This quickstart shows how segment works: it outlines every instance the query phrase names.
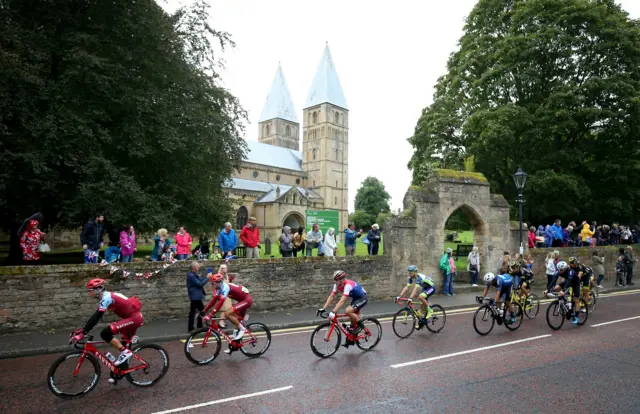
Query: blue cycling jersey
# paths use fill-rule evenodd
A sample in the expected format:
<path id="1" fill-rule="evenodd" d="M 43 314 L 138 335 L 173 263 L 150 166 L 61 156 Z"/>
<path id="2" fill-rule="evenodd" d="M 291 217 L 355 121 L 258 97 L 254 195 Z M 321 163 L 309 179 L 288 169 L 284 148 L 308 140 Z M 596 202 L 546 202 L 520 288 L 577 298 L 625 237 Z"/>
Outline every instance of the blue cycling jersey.
<path id="1" fill-rule="evenodd" d="M 512 286 L 513 284 L 513 279 L 510 275 L 506 274 L 502 274 L 504 275 L 497 275 L 496 277 L 497 285 L 497 289 L 507 288 Z"/>

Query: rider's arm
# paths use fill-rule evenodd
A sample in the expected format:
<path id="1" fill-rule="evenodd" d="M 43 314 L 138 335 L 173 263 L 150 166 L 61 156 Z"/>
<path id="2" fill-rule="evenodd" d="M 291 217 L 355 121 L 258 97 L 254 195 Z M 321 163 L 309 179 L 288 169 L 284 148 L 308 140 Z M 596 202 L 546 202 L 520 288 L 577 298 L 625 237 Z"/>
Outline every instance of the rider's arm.
<path id="1" fill-rule="evenodd" d="M 334 298 L 336 293 L 334 292 L 332 292 L 327 299 L 323 307 L 323 309 L 325 309 L 330 305 Z"/>
<path id="2" fill-rule="evenodd" d="M 403 298 L 406 293 L 408 289 L 411 284 L 407 284 L 409 285 L 404 286 L 399 296 Z"/>
<path id="3" fill-rule="evenodd" d="M 501 289 L 497 289 L 496 291 L 495 302 L 498 302 L 500 298 Z M 510 298 L 505 299 L 508 301 L 509 299 Z"/>
<path id="4" fill-rule="evenodd" d="M 207 311 L 213 307 L 215 309 L 210 313 L 214 314 L 220 309 L 224 302 L 226 298 L 225 297 L 221 295 L 217 295 L 217 296 L 212 297 L 211 301 L 209 302 L 203 311 L 203 313 L 207 313 Z"/>
<path id="5" fill-rule="evenodd" d="M 410 298 L 416 297 L 415 296 L 417 292 L 419 287 L 417 283 L 411 293 Z"/>
<path id="6" fill-rule="evenodd" d="M 106 310 L 107 309 L 97 309 L 95 312 L 87 322 L 84 327 L 83 330 L 85 334 L 91 331 L 96 324 L 100 321 Z"/>
<path id="7" fill-rule="evenodd" d="M 490 287 L 485 285 L 482 295 L 484 297 L 486 297 L 488 293 L 489 289 L 489 288 Z"/>

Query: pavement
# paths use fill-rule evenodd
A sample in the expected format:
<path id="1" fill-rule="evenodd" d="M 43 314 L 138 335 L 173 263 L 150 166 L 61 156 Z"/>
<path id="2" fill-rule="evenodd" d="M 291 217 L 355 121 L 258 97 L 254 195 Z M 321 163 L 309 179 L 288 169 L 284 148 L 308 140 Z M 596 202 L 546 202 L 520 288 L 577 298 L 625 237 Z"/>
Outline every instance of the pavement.
<path id="1" fill-rule="evenodd" d="M 13 358 L 69 351 L 68 343 L 70 330 L 58 331 L 52 330 L 47 332 L 37 334 L 31 333 L 24 333 L 0 335 L 0 359 Z M 265 323 L 271 330 L 280 329 L 286 329 L 319 324 L 323 320 L 316 317 L 317 307 L 309 307 L 276 312 L 250 312 L 250 320 Z M 138 336 L 143 340 L 149 342 L 159 342 L 183 339 L 188 337 L 186 314 L 184 320 L 157 320 L 146 323 L 138 330 Z M 475 297 L 482 292 L 482 286 L 473 287 L 469 284 L 454 283 L 454 292 L 459 292 L 452 296 L 436 295 L 432 302 L 443 306 L 446 311 L 476 305 Z M 385 301 L 370 301 L 363 310 L 363 315 L 380 318 L 392 316 L 400 309 L 391 297 Z M 614 281 L 603 281 L 603 293 L 624 290 L 613 286 Z M 79 315 L 78 326 L 82 325 L 90 315 Z M 99 334 L 101 325 L 97 325 L 92 332 L 97 338 Z M 538 287 L 534 286 L 534 290 L 539 294 L 543 287 L 538 283 Z"/>
<path id="2" fill-rule="evenodd" d="M 528 413 L 561 411 L 565 413 L 615 412 L 622 413 L 638 412 L 640 399 L 640 289 L 602 293 L 595 310 L 581 328 L 566 322 L 558 332 L 549 329 L 545 317 L 547 305 L 542 303 L 537 319 L 525 320 L 516 332 L 497 325 L 488 336 L 478 336 L 472 327 L 476 305 L 447 313 L 446 326 L 438 335 L 421 329 L 406 339 L 399 339 L 393 333 L 390 318 L 382 318 L 382 339 L 375 349 L 366 353 L 354 347 L 342 348 L 331 358 L 319 359 L 310 351 L 309 343 L 313 326 L 273 331 L 271 346 L 265 355 L 254 360 L 235 352 L 230 356 L 222 354 L 208 366 L 194 366 L 183 356 L 184 343 L 176 339 L 162 343 L 170 357 L 170 368 L 166 376 L 152 388 L 137 388 L 124 381 L 113 387 L 107 383 L 108 372 L 104 368 L 97 387 L 85 398 L 68 401 L 59 399 L 48 391 L 44 375 L 57 355 L 46 355 L 0 360 L 0 372 L 11 373 L 0 376 L 4 412 L 53 413 L 84 413 L 113 411 L 135 413 L 386 413 L 395 411 L 412 412 L 472 413 L 495 412 Z M 433 301 L 444 303 L 445 297 Z"/>

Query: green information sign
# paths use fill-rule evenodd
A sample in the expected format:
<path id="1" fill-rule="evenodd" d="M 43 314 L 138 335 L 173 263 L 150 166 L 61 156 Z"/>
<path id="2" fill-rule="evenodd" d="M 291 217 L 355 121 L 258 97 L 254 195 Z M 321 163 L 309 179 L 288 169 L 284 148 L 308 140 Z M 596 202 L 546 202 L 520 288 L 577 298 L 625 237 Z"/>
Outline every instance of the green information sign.
<path id="1" fill-rule="evenodd" d="M 339 211 L 333 210 L 306 210 L 306 228 L 309 232 L 312 228 L 313 224 L 318 224 L 324 236 L 326 234 L 329 228 L 334 228 L 337 234 L 341 232 L 339 225 Z"/>

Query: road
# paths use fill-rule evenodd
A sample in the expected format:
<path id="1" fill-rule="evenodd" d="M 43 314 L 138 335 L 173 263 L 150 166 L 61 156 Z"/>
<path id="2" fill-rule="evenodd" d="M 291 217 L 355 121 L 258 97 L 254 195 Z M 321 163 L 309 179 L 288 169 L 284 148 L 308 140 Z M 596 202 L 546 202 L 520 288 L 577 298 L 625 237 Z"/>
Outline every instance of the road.
<path id="1" fill-rule="evenodd" d="M 123 381 L 114 387 L 108 384 L 105 369 L 97 389 L 84 398 L 71 401 L 57 399 L 46 387 L 46 373 L 56 354 L 0 361 L 0 382 L 5 412 L 32 413 L 80 413 L 103 412 L 155 413 L 171 410 L 183 413 L 291 413 L 314 412 L 387 413 L 393 411 L 458 413 L 463 412 L 507 412 L 524 413 L 561 411 L 566 413 L 617 412 L 640 412 L 640 293 L 620 292 L 600 299 L 597 307 L 585 326 L 577 328 L 567 322 L 560 331 L 551 331 L 544 317 L 547 305 L 543 304 L 537 320 L 525 320 L 518 331 L 510 332 L 499 325 L 486 337 L 477 336 L 472 325 L 473 309 L 448 314 L 446 327 L 439 335 L 420 330 L 404 341 L 395 337 L 389 321 L 384 321 L 382 342 L 373 351 L 363 352 L 354 347 L 339 350 L 332 358 L 322 360 L 313 355 L 309 347 L 310 327 L 274 333 L 272 346 L 264 357 L 249 360 L 238 352 L 230 356 L 222 354 L 209 366 L 194 366 L 185 359 L 181 341 L 163 343 L 171 358 L 171 366 L 166 378 L 150 389 L 138 389 Z"/>

